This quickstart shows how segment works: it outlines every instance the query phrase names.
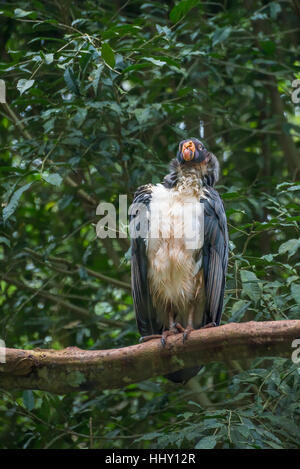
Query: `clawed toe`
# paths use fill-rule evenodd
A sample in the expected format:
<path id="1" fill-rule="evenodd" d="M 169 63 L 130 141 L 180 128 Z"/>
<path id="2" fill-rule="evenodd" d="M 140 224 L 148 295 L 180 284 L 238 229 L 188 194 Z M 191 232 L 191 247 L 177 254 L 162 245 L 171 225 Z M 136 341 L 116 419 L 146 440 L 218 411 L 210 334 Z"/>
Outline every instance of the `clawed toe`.
<path id="1" fill-rule="evenodd" d="M 175 322 L 171 325 L 170 329 L 163 332 L 161 339 L 162 346 L 165 347 L 167 342 L 167 337 L 180 333 L 184 332 L 185 330 L 181 324 L 176 322 Z"/>
<path id="2" fill-rule="evenodd" d="M 203 328 L 208 328 L 215 327 L 218 325 L 214 322 L 211 322 L 207 324 L 202 327 Z"/>
<path id="3" fill-rule="evenodd" d="M 144 336 L 139 339 L 139 343 L 143 343 L 153 339 L 157 339 L 160 338 L 163 348 L 166 346 L 167 342 L 167 337 L 180 333 L 183 333 L 183 344 L 187 340 L 190 334 L 194 329 L 190 326 L 188 326 L 185 328 L 179 323 L 174 322 L 169 330 L 165 330 L 161 335 L 157 334 L 150 335 L 148 336 Z M 208 328 L 215 327 L 218 325 L 214 322 L 211 322 L 201 327 L 204 328 Z"/>
<path id="4" fill-rule="evenodd" d="M 188 327 L 184 330 L 183 335 L 183 343 L 185 343 L 185 342 L 188 338 L 188 337 L 191 332 L 191 331 L 195 330 L 190 326 L 186 326 Z"/>
<path id="5" fill-rule="evenodd" d="M 140 337 L 139 342 L 139 343 L 143 343 L 153 339 L 161 338 L 163 336 L 156 334 L 152 334 L 154 335 L 144 336 Z"/>
<path id="6" fill-rule="evenodd" d="M 172 327 L 170 330 L 168 330 L 164 331 L 161 337 L 161 342 L 163 347 L 165 347 L 167 342 L 167 337 L 174 335 L 178 333 L 177 329 L 176 329 Z"/>
<path id="7" fill-rule="evenodd" d="M 172 326 L 171 330 L 175 332 L 176 333 L 181 333 L 185 331 L 184 327 L 179 323 L 178 322 L 174 322 L 172 325 Z"/>

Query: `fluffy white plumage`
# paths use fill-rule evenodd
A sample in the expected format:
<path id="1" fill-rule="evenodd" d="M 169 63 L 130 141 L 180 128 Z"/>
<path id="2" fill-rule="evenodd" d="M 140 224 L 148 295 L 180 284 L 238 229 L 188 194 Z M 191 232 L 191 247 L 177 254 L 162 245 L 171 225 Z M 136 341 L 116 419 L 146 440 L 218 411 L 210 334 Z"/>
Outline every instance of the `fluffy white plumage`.
<path id="1" fill-rule="evenodd" d="M 195 253 L 201 250 L 204 240 L 204 215 L 203 206 L 200 202 L 200 198 L 205 196 L 196 174 L 182 177 L 180 182 L 175 188 L 169 189 L 160 184 L 152 186 L 152 196 L 150 204 L 150 233 L 147 243 L 147 253 L 149 261 L 148 270 L 149 283 L 154 305 L 171 305 L 177 309 L 181 317 L 182 324 L 186 324 L 188 311 L 187 307 L 190 301 L 196 296 L 197 282 L 193 281 L 201 266 L 201 262 L 195 260 Z M 165 324 L 166 317 L 160 318 Z M 165 316 L 165 311 L 161 314 Z"/>

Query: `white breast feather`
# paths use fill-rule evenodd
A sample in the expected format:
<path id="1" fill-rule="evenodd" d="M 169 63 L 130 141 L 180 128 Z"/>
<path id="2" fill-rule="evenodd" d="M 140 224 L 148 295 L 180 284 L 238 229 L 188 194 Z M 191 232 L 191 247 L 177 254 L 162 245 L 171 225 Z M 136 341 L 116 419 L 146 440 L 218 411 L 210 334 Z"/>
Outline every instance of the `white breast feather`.
<path id="1" fill-rule="evenodd" d="M 185 308 L 188 303 L 195 295 L 193 277 L 197 271 L 197 266 L 193 256 L 195 252 L 202 248 L 204 240 L 204 212 L 203 205 L 198 201 L 203 194 L 202 189 L 198 186 L 186 184 L 170 189 L 159 184 L 153 187 L 150 205 L 150 231 L 147 243 L 147 252 L 149 261 L 148 272 L 148 277 L 154 305 L 169 304 L 179 308 Z"/>

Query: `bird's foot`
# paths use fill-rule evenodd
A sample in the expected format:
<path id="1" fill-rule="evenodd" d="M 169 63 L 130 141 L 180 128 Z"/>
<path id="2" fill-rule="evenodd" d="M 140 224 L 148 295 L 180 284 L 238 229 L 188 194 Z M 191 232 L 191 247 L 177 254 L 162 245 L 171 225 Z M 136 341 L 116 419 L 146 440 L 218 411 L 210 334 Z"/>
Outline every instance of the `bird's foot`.
<path id="1" fill-rule="evenodd" d="M 180 333 L 182 333 L 184 330 L 183 326 L 179 323 L 178 322 L 175 322 L 171 325 L 170 329 L 163 332 L 161 339 L 162 346 L 165 347 L 167 342 L 167 337 Z"/>
<path id="2" fill-rule="evenodd" d="M 185 343 L 185 342 L 188 338 L 188 337 L 191 332 L 192 331 L 195 329 L 190 326 L 187 326 L 183 333 L 183 343 Z"/>
<path id="3" fill-rule="evenodd" d="M 139 342 L 139 343 L 143 343 L 153 339 L 161 338 L 162 336 L 158 334 L 151 334 L 153 335 L 145 336 L 140 337 Z"/>
<path id="4" fill-rule="evenodd" d="M 173 323 L 172 328 L 175 328 L 177 332 L 178 333 L 182 333 L 186 330 L 185 329 L 180 323 L 176 322 L 177 323 Z"/>
<path id="5" fill-rule="evenodd" d="M 183 332 L 183 342 L 184 344 L 187 339 L 190 334 L 194 329 L 192 326 L 188 326 L 182 331 L 179 332 Z M 203 328 L 210 328 L 215 327 L 218 325 L 214 322 L 210 322 L 202 327 Z"/>
<path id="6" fill-rule="evenodd" d="M 144 336 L 140 337 L 139 342 L 139 343 L 143 343 L 153 339 L 157 339 L 160 338 L 161 340 L 162 346 L 165 347 L 167 342 L 167 337 L 180 333 L 185 332 L 185 330 L 181 324 L 180 323 L 176 323 L 174 322 L 170 328 L 170 329 L 164 331 L 161 335 L 157 334 L 153 334 L 148 336 Z"/>
<path id="7" fill-rule="evenodd" d="M 167 330 L 165 331 L 164 331 L 161 337 L 161 343 L 163 347 L 165 347 L 167 342 L 167 337 L 168 337 L 177 333 L 177 330 L 176 332 L 172 330 Z"/>
<path id="8" fill-rule="evenodd" d="M 203 328 L 208 328 L 215 327 L 218 325 L 214 322 L 211 322 L 207 324 L 202 327 Z"/>

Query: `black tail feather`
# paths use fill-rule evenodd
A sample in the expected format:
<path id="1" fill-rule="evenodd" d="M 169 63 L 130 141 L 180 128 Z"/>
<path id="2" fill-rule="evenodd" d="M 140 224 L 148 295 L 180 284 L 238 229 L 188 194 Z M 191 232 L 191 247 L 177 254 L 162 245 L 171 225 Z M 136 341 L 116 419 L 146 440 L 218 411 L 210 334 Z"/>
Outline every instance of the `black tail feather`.
<path id="1" fill-rule="evenodd" d="M 203 366 L 199 366 L 195 367 L 187 368 L 165 375 L 166 378 L 174 382 L 175 383 L 179 383 L 186 384 L 192 377 L 196 376 L 202 367 Z"/>

